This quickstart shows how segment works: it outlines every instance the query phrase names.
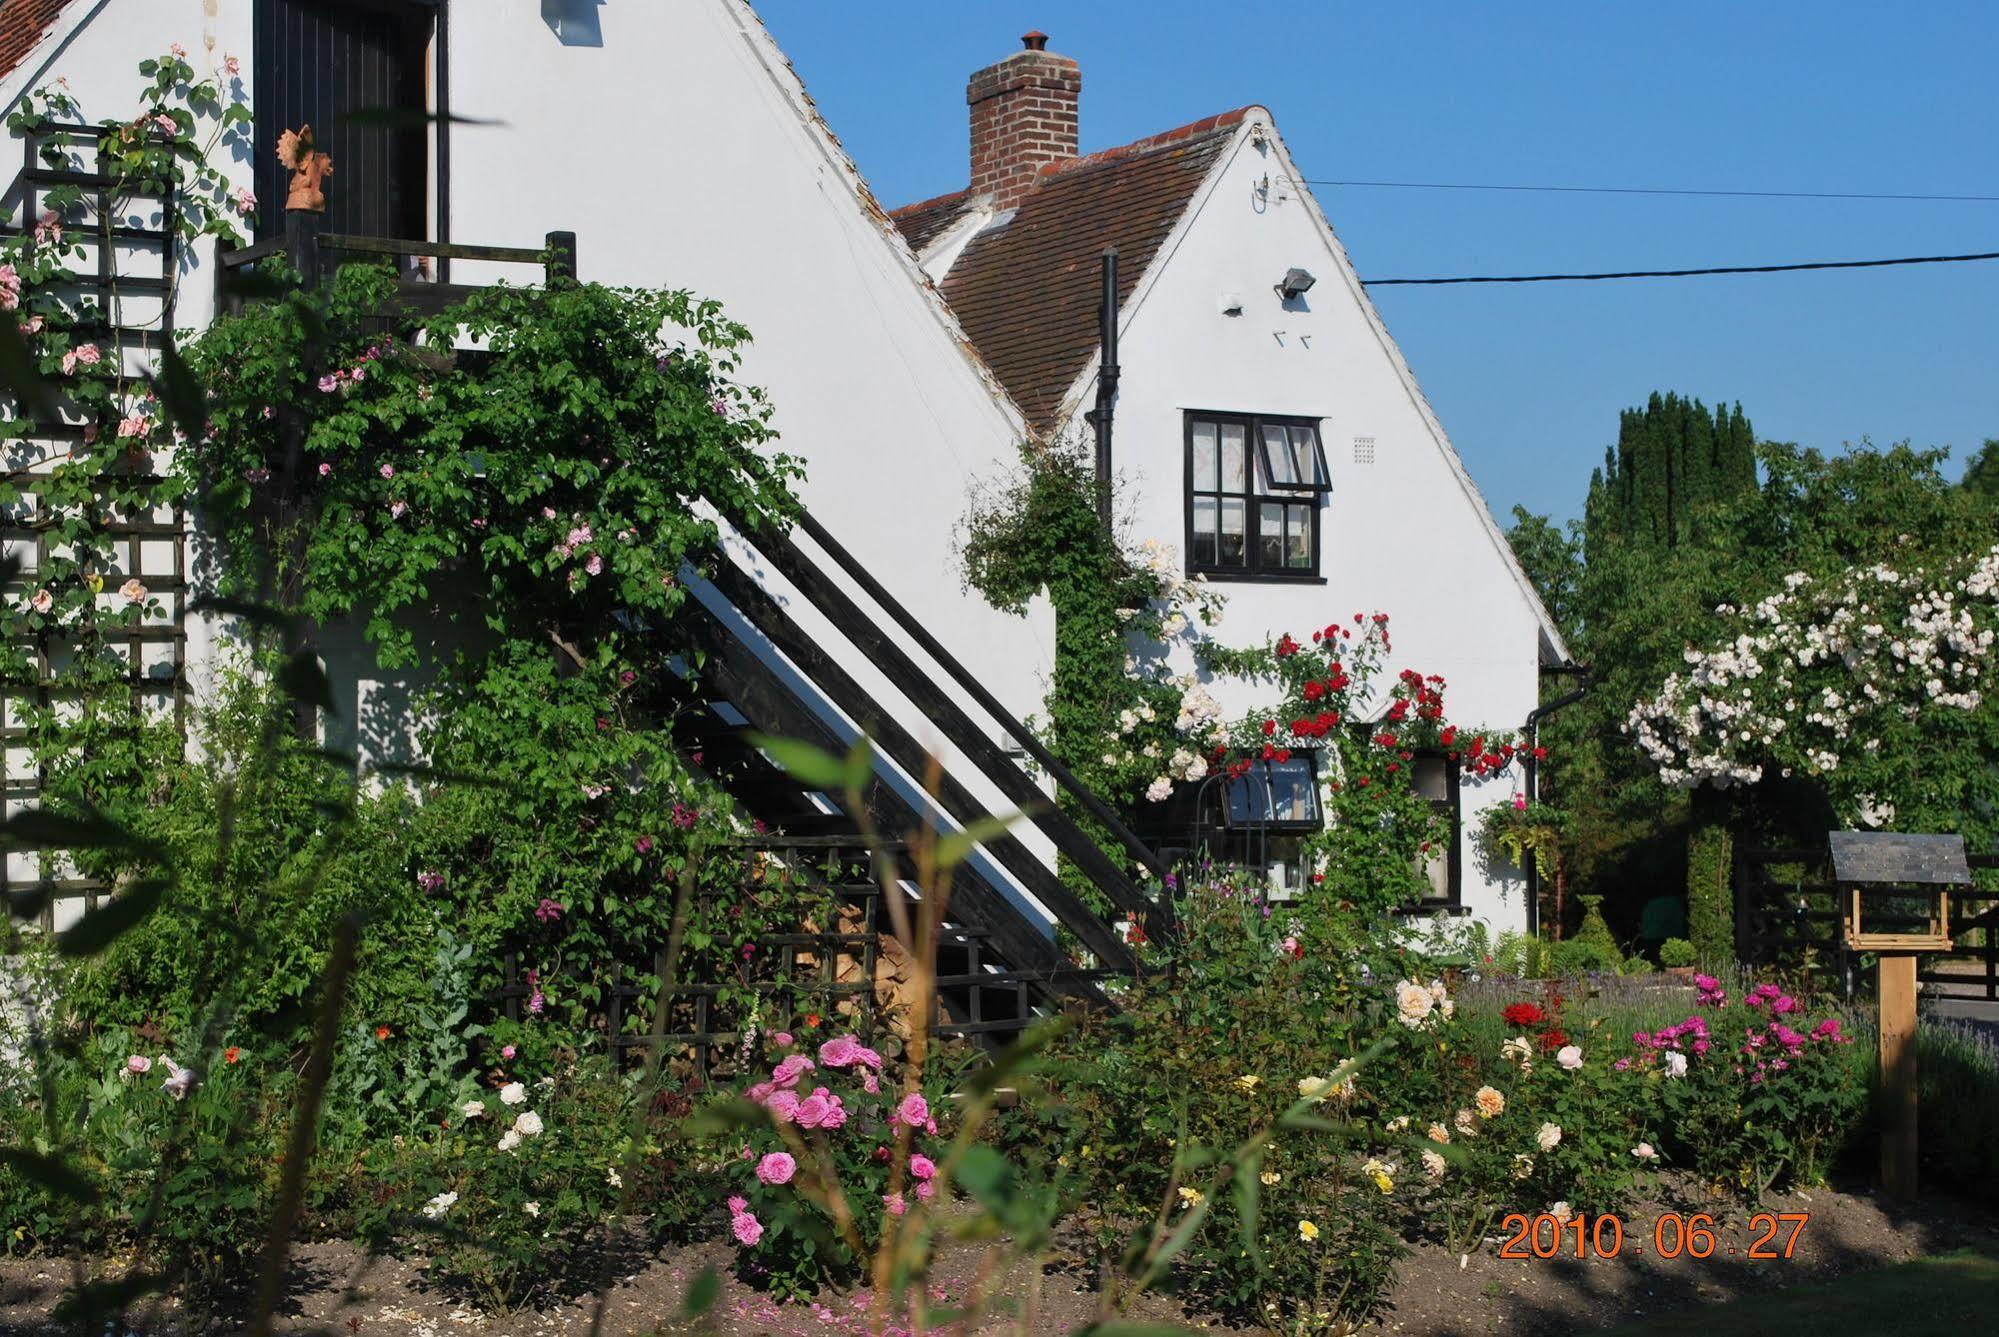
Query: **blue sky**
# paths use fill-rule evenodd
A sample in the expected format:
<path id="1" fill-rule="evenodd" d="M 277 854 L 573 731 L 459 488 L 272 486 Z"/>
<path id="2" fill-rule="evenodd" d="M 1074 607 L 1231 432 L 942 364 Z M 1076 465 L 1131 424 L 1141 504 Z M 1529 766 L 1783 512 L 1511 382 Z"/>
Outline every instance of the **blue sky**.
<path id="1" fill-rule="evenodd" d="M 1999 195 L 1999 156 L 1990 81 L 1999 53 L 1999 4 L 1367 4 L 1290 0 L 758 0 L 759 10 L 882 199 L 891 206 L 961 187 L 966 175 L 965 75 L 1018 48 L 1018 34 L 1036 26 L 1083 66 L 1082 151 L 1113 145 L 1251 101 L 1269 106 L 1304 174 L 1333 179 Z M 1744 403 L 1760 436 L 1832 449 L 1861 438 L 1954 447 L 1952 472 L 1999 424 L 1999 261 L 1828 274 L 1379 290 L 1375 300 L 1500 519 L 1515 502 L 1562 517 L 1578 514 L 1589 471 L 1614 436 L 1618 411 L 1657 389 Z M 1999 251 L 1999 204 L 1680 198 L 1373 189 L 1314 187 L 1363 277 L 1664 268 Z"/>

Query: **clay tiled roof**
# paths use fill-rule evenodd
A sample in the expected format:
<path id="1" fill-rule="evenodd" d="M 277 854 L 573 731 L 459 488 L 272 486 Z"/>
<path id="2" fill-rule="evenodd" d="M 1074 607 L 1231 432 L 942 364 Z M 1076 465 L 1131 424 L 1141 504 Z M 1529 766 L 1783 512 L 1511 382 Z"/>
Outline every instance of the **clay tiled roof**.
<path id="1" fill-rule="evenodd" d="M 914 251 L 920 253 L 978 202 L 965 189 L 898 208 L 890 214 L 893 223 Z"/>
<path id="2" fill-rule="evenodd" d="M 1245 115 L 1246 107 L 1130 144 L 1046 167 L 1018 207 L 970 240 L 940 287 L 973 343 L 1035 429 L 1053 430 L 1063 398 L 1096 350 L 1100 254 L 1107 245 L 1119 250 L 1119 301 L 1127 300 Z M 975 203 L 960 192 L 896 210 L 890 215 L 913 248 L 920 250 Z"/>
<path id="3" fill-rule="evenodd" d="M 36 46 L 70 0 L 0 0 L 0 78 L 12 72 Z"/>

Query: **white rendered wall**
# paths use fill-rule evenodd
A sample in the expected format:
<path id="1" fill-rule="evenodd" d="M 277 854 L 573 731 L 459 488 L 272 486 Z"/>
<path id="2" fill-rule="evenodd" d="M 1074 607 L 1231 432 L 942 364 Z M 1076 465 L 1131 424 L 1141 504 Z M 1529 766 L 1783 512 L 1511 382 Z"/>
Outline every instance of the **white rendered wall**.
<path id="1" fill-rule="evenodd" d="M 741 378 L 767 388 L 776 407 L 777 447 L 804 459 L 804 497 L 813 514 L 1019 716 L 1037 708 L 1054 638 L 1046 612 L 1023 623 L 961 592 L 953 541 L 972 483 L 1010 468 L 1023 430 L 961 343 L 956 327 L 822 125 L 756 17 L 735 0 L 682 0 L 590 6 L 529 0 L 482 0 L 452 6 L 450 97 L 455 114 L 504 120 L 504 127 L 454 126 L 451 171 L 452 232 L 457 241 L 538 246 L 548 230 L 578 233 L 581 276 L 606 283 L 682 287 L 716 299 L 754 335 Z M 459 265 L 452 277 L 479 281 L 477 267 Z"/>
<path id="2" fill-rule="evenodd" d="M 1153 537 L 1182 548 L 1185 528 L 1183 413 L 1199 409 L 1296 415 L 1319 419 L 1333 488 L 1320 513 L 1323 585 L 1218 582 L 1229 603 L 1216 637 L 1229 645 L 1257 644 L 1286 631 L 1305 641 L 1313 629 L 1378 610 L 1390 614 L 1394 649 L 1381 688 L 1405 666 L 1447 678 L 1446 707 L 1452 721 L 1517 730 L 1537 701 L 1539 621 L 1481 515 L 1484 506 L 1462 485 L 1335 247 L 1328 244 L 1309 204 L 1283 177 L 1296 177 L 1271 136 L 1259 148 L 1247 123 L 1218 169 L 1220 179 L 1192 218 L 1161 252 L 1127 306 L 1122 327 L 1114 463 L 1134 541 Z M 1501 927 L 1524 928 L 1523 880 L 1510 866 L 1489 870 L 1473 836 L 1483 806 L 1509 800 L 1517 781 L 1511 777 L 1463 788 L 1463 901 L 1472 914 Z M 1269 690 L 1224 682 L 1215 693 L 1231 716 L 1269 701 Z M 1294 265 L 1311 271 L 1319 280 L 1304 299 L 1285 304 L 1273 286 Z M 1374 463 L 1355 463 L 1354 437 L 1374 438 Z M 1240 296 L 1242 315 L 1222 315 L 1223 295 Z"/>

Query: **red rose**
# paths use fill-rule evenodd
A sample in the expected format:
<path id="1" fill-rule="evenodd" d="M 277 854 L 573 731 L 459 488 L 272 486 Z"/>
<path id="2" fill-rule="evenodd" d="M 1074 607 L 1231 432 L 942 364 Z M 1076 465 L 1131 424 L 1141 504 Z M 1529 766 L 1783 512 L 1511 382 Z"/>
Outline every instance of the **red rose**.
<path id="1" fill-rule="evenodd" d="M 1502 1017 L 1508 1024 L 1523 1027 L 1538 1024 L 1546 1018 L 1542 1007 L 1530 1002 L 1520 1002 L 1509 1005 L 1502 1010 Z"/>
<path id="2" fill-rule="evenodd" d="M 1303 694 L 1306 700 L 1311 701 L 1319 700 L 1325 693 L 1325 685 L 1317 681 L 1311 681 L 1306 683 L 1303 689 Z"/>
<path id="3" fill-rule="evenodd" d="M 1273 719 L 1268 719 L 1263 722 L 1262 729 L 1264 736 L 1268 737 L 1274 735 L 1276 728 L 1276 721 Z"/>
<path id="4" fill-rule="evenodd" d="M 1545 1052 L 1552 1052 L 1560 1049 L 1568 1044 L 1569 1040 L 1565 1032 L 1558 1028 L 1554 1028 L 1545 1032 L 1538 1037 L 1538 1043 Z"/>

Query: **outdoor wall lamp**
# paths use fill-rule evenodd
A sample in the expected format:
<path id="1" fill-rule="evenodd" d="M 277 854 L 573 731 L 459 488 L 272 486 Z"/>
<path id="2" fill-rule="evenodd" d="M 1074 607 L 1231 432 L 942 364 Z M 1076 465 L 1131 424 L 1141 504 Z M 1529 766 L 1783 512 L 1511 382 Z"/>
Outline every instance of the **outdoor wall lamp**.
<path id="1" fill-rule="evenodd" d="M 1303 268 L 1294 267 L 1287 270 L 1280 283 L 1276 285 L 1276 290 L 1285 301 L 1294 300 L 1310 290 L 1316 282 L 1315 276 Z"/>

